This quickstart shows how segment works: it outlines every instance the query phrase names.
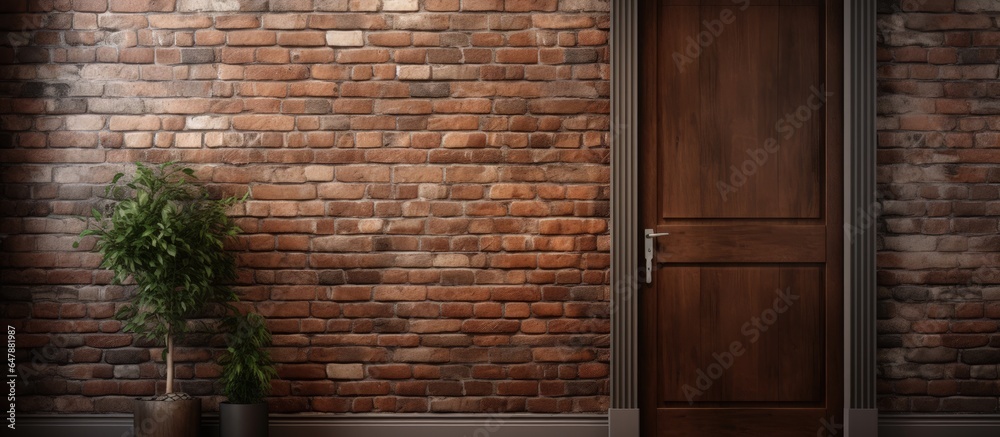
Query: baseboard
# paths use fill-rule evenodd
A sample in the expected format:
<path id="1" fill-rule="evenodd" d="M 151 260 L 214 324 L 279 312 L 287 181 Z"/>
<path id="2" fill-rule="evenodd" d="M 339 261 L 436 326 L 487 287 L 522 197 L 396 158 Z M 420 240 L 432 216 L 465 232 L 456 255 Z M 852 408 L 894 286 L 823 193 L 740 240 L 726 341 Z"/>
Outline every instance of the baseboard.
<path id="1" fill-rule="evenodd" d="M 270 417 L 270 437 L 311 437 L 340 436 L 363 437 L 550 437 L 558 436 L 591 437 L 607 437 L 609 433 L 609 415 L 556 415 L 510 414 L 364 414 L 342 415 L 314 414 L 275 414 Z M 880 414 L 878 418 L 878 437 L 995 437 L 1000 435 L 1000 415 L 934 414 Z M 18 415 L 16 431 L 4 430 L 3 435 L 30 437 L 131 437 L 132 420 L 130 415 Z M 214 437 L 218 435 L 218 416 L 204 415 L 201 437 Z M 626 420 L 632 411 L 621 411 L 620 418 Z M 617 420 L 616 428 L 633 421 Z"/>
<path id="2" fill-rule="evenodd" d="M 846 408 L 845 412 L 843 425 L 846 437 L 878 437 L 878 427 L 879 417 L 877 409 L 866 409 Z"/>
<path id="3" fill-rule="evenodd" d="M 275 414 L 270 416 L 270 437 L 315 437 L 332 436 L 371 437 L 544 437 L 562 436 L 587 437 L 608 437 L 608 415 L 561 414 L 557 415 L 527 414 L 364 414 L 340 415 L 318 414 Z M 40 437 L 131 437 L 132 419 L 130 415 L 18 415 L 16 432 L 2 435 Z M 200 437 L 218 437 L 218 415 L 205 415 L 202 419 L 202 431 Z"/>
<path id="4" fill-rule="evenodd" d="M 630 409 L 618 409 L 612 408 L 609 412 L 609 428 L 608 437 L 640 437 L 640 411 L 638 408 Z"/>
<path id="5" fill-rule="evenodd" d="M 1000 415 L 936 414 L 880 414 L 879 419 L 879 437 L 995 437 L 1000 435 Z"/>

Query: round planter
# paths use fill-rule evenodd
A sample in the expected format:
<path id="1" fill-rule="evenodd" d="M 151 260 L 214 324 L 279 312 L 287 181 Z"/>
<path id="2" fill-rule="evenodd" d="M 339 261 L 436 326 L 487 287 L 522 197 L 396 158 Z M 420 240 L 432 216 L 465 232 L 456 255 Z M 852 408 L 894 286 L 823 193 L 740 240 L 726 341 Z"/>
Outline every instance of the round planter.
<path id="1" fill-rule="evenodd" d="M 221 437 L 268 437 L 268 406 L 266 403 L 248 404 L 232 404 L 224 402 L 220 404 L 220 425 Z"/>
<path id="2" fill-rule="evenodd" d="M 197 399 L 164 400 L 136 399 L 133 416 L 135 437 L 192 437 L 198 435 L 200 426 L 201 402 Z"/>

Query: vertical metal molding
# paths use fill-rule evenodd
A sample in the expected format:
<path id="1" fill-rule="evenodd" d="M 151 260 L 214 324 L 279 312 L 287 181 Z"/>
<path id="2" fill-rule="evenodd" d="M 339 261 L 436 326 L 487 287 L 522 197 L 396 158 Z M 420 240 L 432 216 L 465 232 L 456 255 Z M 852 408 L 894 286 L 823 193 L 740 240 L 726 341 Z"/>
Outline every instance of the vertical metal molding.
<path id="1" fill-rule="evenodd" d="M 876 79 L 876 3 L 869 0 L 849 0 L 847 4 L 846 55 L 848 100 L 845 106 L 849 156 L 850 212 L 845 230 L 850 238 L 849 285 L 847 307 L 849 314 L 847 338 L 849 342 L 846 368 L 850 370 L 848 408 L 856 410 L 875 410 L 876 374 L 875 358 L 876 348 L 875 316 L 876 293 L 876 226 L 877 210 L 875 177 L 876 163 L 876 129 L 875 125 Z"/>
<path id="2" fill-rule="evenodd" d="M 637 74 L 638 62 L 637 2 L 633 0 L 614 0 L 612 5 L 611 62 L 612 100 L 611 165 L 611 259 L 611 311 L 612 325 L 611 352 L 611 409 L 638 409 L 638 375 L 637 291 L 634 272 L 638 271 L 637 229 L 638 197 L 637 183 L 638 145 L 636 128 L 637 106 Z"/>

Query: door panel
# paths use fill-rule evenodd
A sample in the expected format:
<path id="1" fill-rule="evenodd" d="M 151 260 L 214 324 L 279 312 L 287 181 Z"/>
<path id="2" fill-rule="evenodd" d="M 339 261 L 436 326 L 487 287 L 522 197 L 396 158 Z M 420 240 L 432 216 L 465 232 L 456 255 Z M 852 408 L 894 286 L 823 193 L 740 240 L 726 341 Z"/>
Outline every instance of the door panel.
<path id="1" fill-rule="evenodd" d="M 715 225 L 695 225 L 679 224 L 670 226 L 671 235 L 658 245 L 657 258 L 663 262 L 799 262 L 823 262 L 826 258 L 825 225 L 793 225 L 732 223 Z"/>
<path id="2" fill-rule="evenodd" d="M 819 98 L 815 94 L 822 94 L 824 57 L 820 7 L 782 7 L 780 13 L 780 42 L 779 51 L 782 55 L 779 81 L 783 88 L 780 94 L 779 119 L 775 121 L 775 130 L 771 133 L 778 141 L 779 149 L 774 158 L 782 189 L 778 190 L 777 217 L 797 217 L 820 218 L 823 199 L 821 189 L 825 175 L 823 165 L 822 145 L 826 106 L 813 111 L 810 102 Z M 809 108 L 810 116 L 804 121 L 802 115 L 801 107 Z M 795 121 L 787 121 L 789 114 L 793 115 Z"/>
<path id="3" fill-rule="evenodd" d="M 694 404 L 733 405 L 749 402 L 773 402 L 788 407 L 798 403 L 814 406 L 822 401 L 823 373 L 823 340 L 821 336 L 823 288 L 823 272 L 820 266 L 779 267 L 775 265 L 747 266 L 714 265 L 702 267 L 669 267 L 659 270 L 657 279 L 669 290 L 699 290 L 700 293 L 664 293 L 658 303 L 658 312 L 663 322 L 659 336 L 662 342 L 660 362 L 668 371 L 662 383 L 662 402 L 681 407 Z"/>
<path id="4" fill-rule="evenodd" d="M 750 0 L 670 0 L 644 2 L 641 12 L 640 126 L 643 227 L 671 234 L 656 239 L 654 282 L 642 292 L 641 326 L 642 409 L 644 436 L 815 436 L 827 420 L 838 423 L 842 407 L 842 206 L 841 0 Z"/>
<path id="5" fill-rule="evenodd" d="M 659 6 L 658 21 L 671 24 L 658 39 L 659 84 L 675 84 L 658 88 L 659 121 L 665 132 L 660 145 L 671 159 L 660 160 L 661 212 L 663 218 L 819 218 L 821 200 L 820 186 L 824 176 L 820 151 L 810 146 L 821 142 L 823 109 L 797 112 L 822 85 L 820 72 L 823 65 L 819 6 L 750 6 L 744 11 L 731 6 Z"/>

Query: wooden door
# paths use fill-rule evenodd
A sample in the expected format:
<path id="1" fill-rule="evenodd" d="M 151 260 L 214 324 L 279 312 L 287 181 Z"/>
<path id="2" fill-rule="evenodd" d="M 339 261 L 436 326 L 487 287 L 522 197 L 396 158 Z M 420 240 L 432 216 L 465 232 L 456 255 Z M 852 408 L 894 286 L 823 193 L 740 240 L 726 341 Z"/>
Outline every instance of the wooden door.
<path id="1" fill-rule="evenodd" d="M 642 227 L 671 234 L 656 238 L 652 283 L 641 291 L 643 436 L 826 436 L 841 432 L 842 400 L 842 85 L 842 3 L 838 0 L 646 0 L 641 12 L 640 83 Z"/>

